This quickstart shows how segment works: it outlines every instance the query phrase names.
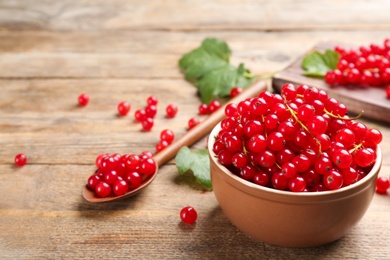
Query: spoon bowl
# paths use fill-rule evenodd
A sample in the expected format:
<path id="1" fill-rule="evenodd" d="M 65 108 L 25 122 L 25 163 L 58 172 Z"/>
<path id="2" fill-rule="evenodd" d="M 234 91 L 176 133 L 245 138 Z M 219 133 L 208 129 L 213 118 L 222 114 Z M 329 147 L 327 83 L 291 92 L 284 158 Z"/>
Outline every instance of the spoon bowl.
<path id="1" fill-rule="evenodd" d="M 97 203 L 114 201 L 132 196 L 136 194 L 148 186 L 155 178 L 157 174 L 158 168 L 174 157 L 183 146 L 189 146 L 191 145 L 209 133 L 225 116 L 225 108 L 228 103 L 238 103 L 244 99 L 257 96 L 262 91 L 266 90 L 266 85 L 264 81 L 259 81 L 246 89 L 223 106 L 210 115 L 198 125 L 185 133 L 183 136 L 161 151 L 153 156 L 153 158 L 157 165 L 156 172 L 151 175 L 145 176 L 141 184 L 138 188 L 131 190 L 120 196 L 99 197 L 85 185 L 82 193 L 85 200 L 92 203 Z"/>

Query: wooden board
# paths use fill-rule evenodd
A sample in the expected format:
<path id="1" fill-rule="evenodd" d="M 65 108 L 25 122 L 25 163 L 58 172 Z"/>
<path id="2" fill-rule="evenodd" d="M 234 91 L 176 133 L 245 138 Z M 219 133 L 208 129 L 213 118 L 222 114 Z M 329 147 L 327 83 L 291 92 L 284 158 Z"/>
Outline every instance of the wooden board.
<path id="1" fill-rule="evenodd" d="M 305 76 L 301 73 L 305 72 L 301 67 L 301 63 L 304 56 L 312 50 L 311 50 L 296 60 L 284 70 L 274 75 L 272 82 L 272 86 L 276 91 L 280 91 L 281 86 L 286 83 L 292 83 L 296 85 L 304 84 L 325 90 L 330 97 L 334 97 L 340 102 L 346 105 L 351 113 L 358 114 L 362 111 L 364 111 L 363 116 L 369 118 L 385 122 L 390 123 L 390 100 L 386 98 L 384 87 L 354 87 L 336 86 L 332 87 L 326 83 L 323 79 Z M 336 44 L 335 42 L 321 42 L 312 49 L 314 50 L 318 50 L 322 52 L 327 49 L 333 49 Z"/>

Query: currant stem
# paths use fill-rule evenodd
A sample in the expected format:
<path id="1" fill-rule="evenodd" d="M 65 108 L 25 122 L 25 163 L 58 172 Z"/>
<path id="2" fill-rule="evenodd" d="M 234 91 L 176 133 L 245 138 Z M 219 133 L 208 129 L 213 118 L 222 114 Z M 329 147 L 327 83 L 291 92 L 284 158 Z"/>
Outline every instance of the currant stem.
<path id="1" fill-rule="evenodd" d="M 331 117 L 338 119 L 349 121 L 359 119 L 364 113 L 364 111 L 362 111 L 355 117 L 347 117 L 349 118 L 342 117 L 338 115 L 334 115 L 334 114 L 330 112 L 325 109 L 324 108 L 325 113 Z"/>

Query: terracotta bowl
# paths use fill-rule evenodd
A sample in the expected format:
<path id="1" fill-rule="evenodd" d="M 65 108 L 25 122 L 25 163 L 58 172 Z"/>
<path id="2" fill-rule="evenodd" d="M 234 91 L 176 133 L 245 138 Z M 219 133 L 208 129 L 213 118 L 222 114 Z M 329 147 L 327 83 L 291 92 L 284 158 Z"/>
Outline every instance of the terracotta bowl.
<path id="1" fill-rule="evenodd" d="M 244 233 L 260 241 L 275 245 L 290 247 L 309 247 L 322 245 L 339 239 L 354 227 L 363 216 L 371 203 L 375 190 L 375 182 L 381 166 L 382 158 L 381 150 L 377 148 L 377 160 L 369 174 L 356 183 L 335 191 L 296 193 L 263 187 L 247 181 L 231 173 L 227 168 L 220 164 L 212 150 L 214 139 L 221 127 L 217 125 L 213 130 L 208 141 L 208 148 L 210 160 L 211 179 L 215 196 L 222 210 L 234 225 Z"/>

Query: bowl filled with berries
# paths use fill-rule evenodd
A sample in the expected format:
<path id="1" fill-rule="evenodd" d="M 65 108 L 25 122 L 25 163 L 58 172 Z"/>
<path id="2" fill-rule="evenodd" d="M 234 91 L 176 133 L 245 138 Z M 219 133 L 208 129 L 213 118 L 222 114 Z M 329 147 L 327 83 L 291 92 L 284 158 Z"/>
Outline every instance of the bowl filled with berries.
<path id="1" fill-rule="evenodd" d="M 307 247 L 323 245 L 340 239 L 358 223 L 368 209 L 375 192 L 375 184 L 381 166 L 382 156 L 379 144 L 383 138 L 381 132 L 370 127 L 347 115 L 347 107 L 328 95 L 324 91 L 304 85 L 284 84 L 279 95 L 264 91 L 256 97 L 229 104 L 225 108 L 226 117 L 212 130 L 208 143 L 211 178 L 215 196 L 225 214 L 235 226 L 246 234 L 260 241 L 275 245 L 291 247 Z"/>

